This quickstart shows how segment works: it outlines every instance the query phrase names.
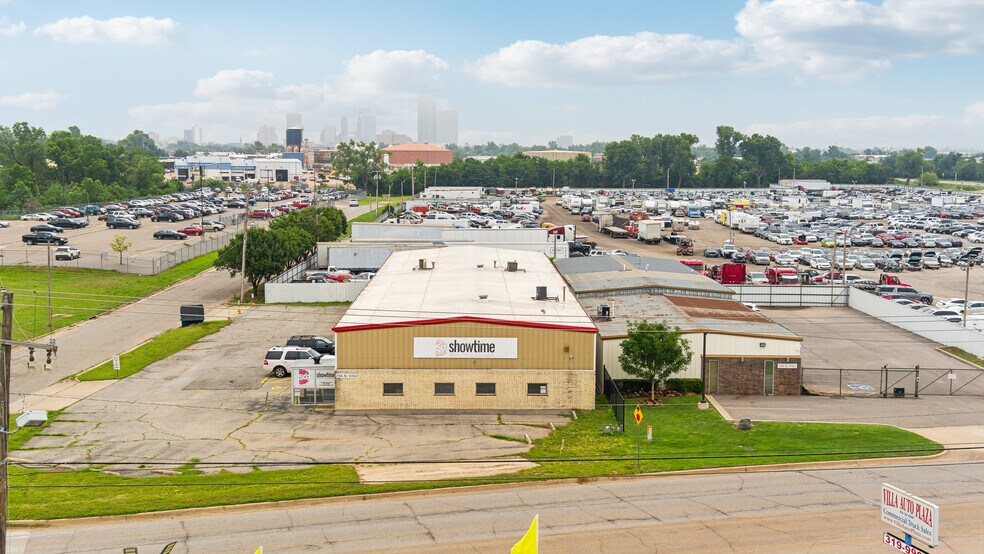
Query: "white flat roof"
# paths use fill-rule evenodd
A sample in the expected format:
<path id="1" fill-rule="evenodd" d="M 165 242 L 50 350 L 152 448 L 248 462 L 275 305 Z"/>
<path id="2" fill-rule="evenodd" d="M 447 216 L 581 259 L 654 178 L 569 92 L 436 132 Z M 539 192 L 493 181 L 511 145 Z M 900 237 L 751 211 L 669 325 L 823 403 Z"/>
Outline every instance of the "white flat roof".
<path id="1" fill-rule="evenodd" d="M 415 324 L 429 324 L 459 321 L 479 321 L 528 327 L 557 328 L 593 332 L 597 330 L 571 291 L 562 291 L 567 285 L 544 253 L 472 246 L 393 252 L 335 327 L 336 331 Z M 536 286 L 546 286 L 549 300 L 535 300 Z M 519 271 L 506 271 L 507 262 L 517 262 Z M 427 269 L 419 269 L 420 259 L 424 259 Z"/>

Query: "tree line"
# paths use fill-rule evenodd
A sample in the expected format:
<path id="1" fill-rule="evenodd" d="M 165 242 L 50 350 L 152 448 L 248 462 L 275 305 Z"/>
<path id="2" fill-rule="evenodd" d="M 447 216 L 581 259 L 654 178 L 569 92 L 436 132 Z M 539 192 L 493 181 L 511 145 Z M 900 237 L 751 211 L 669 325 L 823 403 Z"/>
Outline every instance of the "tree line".
<path id="1" fill-rule="evenodd" d="M 47 134 L 44 129 L 21 122 L 10 127 L 0 126 L 0 210 L 32 210 L 66 204 L 79 205 L 91 202 L 105 202 L 174 192 L 180 189 L 178 181 L 165 181 L 163 169 L 157 158 L 162 153 L 147 134 L 137 130 L 118 142 L 106 142 L 94 136 L 84 134 L 75 126 Z"/>

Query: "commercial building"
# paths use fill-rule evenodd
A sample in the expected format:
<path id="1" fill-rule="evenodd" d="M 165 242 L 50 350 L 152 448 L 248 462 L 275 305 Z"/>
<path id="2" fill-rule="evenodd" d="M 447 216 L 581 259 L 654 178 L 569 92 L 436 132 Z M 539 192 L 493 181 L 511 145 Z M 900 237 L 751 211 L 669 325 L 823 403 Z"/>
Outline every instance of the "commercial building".
<path id="1" fill-rule="evenodd" d="M 534 151 L 524 151 L 523 154 L 532 157 L 537 157 L 552 161 L 567 161 L 575 159 L 579 155 L 583 155 L 592 160 L 592 153 L 587 151 L 555 150 L 536 150 Z"/>
<path id="2" fill-rule="evenodd" d="M 278 144 L 279 142 L 275 127 L 271 125 L 261 125 L 257 133 L 257 141 L 266 146 L 273 144 Z"/>
<path id="3" fill-rule="evenodd" d="M 733 291 L 673 260 L 632 256 L 596 256 L 584 258 L 557 259 L 555 264 L 587 313 L 592 314 L 601 338 L 601 365 L 615 379 L 635 379 L 623 371 L 619 360 L 622 342 L 628 335 L 628 324 L 634 321 L 646 321 L 680 328 L 694 353 L 691 363 L 678 377 L 702 378 L 702 361 L 707 361 L 707 392 L 715 394 L 768 395 L 800 395 L 802 383 L 801 352 L 802 339 L 792 332 L 731 298 Z"/>
<path id="4" fill-rule="evenodd" d="M 566 149 L 570 148 L 573 144 L 573 135 L 561 135 L 556 138 L 556 143 L 558 148 L 562 149 Z"/>
<path id="5" fill-rule="evenodd" d="M 285 119 L 286 124 L 285 127 L 288 128 L 303 128 L 302 114 L 298 113 L 287 113 Z"/>
<path id="6" fill-rule="evenodd" d="M 458 114 L 457 110 L 448 108 L 449 109 L 438 109 L 436 115 L 436 142 L 445 145 L 458 143 Z"/>
<path id="7" fill-rule="evenodd" d="M 594 407 L 596 339 L 597 328 L 575 299 L 547 257 L 541 253 L 466 246 L 458 247 L 393 252 L 334 328 L 337 350 L 336 411 L 477 411 L 495 413 L 506 411 L 590 409 Z"/>
<path id="8" fill-rule="evenodd" d="M 174 167 L 178 179 L 220 179 L 226 181 L 260 180 L 270 182 L 289 182 L 302 175 L 302 164 L 300 160 L 276 158 L 235 158 L 227 156 L 190 156 L 185 158 L 174 159 Z"/>
<path id="9" fill-rule="evenodd" d="M 437 114 L 436 99 L 424 96 L 418 99 L 418 122 L 417 141 L 421 143 L 432 143 L 437 142 Z"/>
<path id="10" fill-rule="evenodd" d="M 426 165 L 437 165 L 450 164 L 453 160 L 453 155 L 451 151 L 445 148 L 435 145 L 419 143 L 392 145 L 382 149 L 384 156 L 384 162 L 395 167 L 415 164 L 419 161 Z"/>
<path id="11" fill-rule="evenodd" d="M 387 129 L 376 134 L 375 141 L 381 145 L 397 145 L 410 143 L 411 141 L 410 136 Z"/>
<path id="12" fill-rule="evenodd" d="M 356 122 L 356 140 L 362 142 L 370 142 L 375 140 L 376 134 L 376 116 L 367 109 L 360 109 Z"/>

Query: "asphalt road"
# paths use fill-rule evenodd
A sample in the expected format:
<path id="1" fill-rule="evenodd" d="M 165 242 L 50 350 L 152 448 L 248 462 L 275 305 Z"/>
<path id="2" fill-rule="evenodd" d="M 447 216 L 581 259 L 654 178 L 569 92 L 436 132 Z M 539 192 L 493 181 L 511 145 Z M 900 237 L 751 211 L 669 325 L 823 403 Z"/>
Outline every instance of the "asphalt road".
<path id="1" fill-rule="evenodd" d="M 179 308 L 181 304 L 205 304 L 206 316 L 221 317 L 228 311 L 224 307 L 239 291 L 240 279 L 230 278 L 227 271 L 210 270 L 148 297 L 92 319 L 58 331 L 53 335 L 59 347 L 58 355 L 49 371 L 41 370 L 41 364 L 32 369 L 27 367 L 28 352 L 21 347 L 13 350 L 11 391 L 13 395 L 34 393 L 62 379 L 103 362 L 115 355 L 126 351 L 162 332 L 180 325 Z M 338 205 L 349 219 L 370 210 L 368 206 L 349 208 Z"/>
<path id="2" fill-rule="evenodd" d="M 984 552 L 980 521 L 984 513 L 984 466 L 972 461 L 963 463 L 751 473 L 651 477 L 621 480 L 416 493 L 377 498 L 353 498 L 224 508 L 118 518 L 57 522 L 48 527 L 11 529 L 11 552 L 119 552 L 127 546 L 155 552 L 176 540 L 175 552 L 251 552 L 262 545 L 265 552 L 504 552 L 523 535 L 534 514 L 539 514 L 541 552 L 865 552 L 881 550 L 882 532 L 892 530 L 879 520 L 880 483 L 895 485 L 940 506 L 941 543 L 933 552 Z"/>

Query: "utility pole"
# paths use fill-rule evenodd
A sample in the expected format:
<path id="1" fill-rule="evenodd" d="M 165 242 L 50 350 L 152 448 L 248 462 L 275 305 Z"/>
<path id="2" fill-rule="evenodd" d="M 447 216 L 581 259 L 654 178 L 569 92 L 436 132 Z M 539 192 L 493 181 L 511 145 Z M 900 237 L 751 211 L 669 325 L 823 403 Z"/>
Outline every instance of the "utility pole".
<path id="1" fill-rule="evenodd" d="M 49 241 L 47 244 L 47 323 L 47 333 L 52 333 L 53 329 L 52 316 L 53 318 L 52 307 L 52 297 L 51 274 L 52 265 L 51 244 Z"/>
<path id="2" fill-rule="evenodd" d="M 8 429 L 10 418 L 10 383 L 11 351 L 13 346 L 21 346 L 31 349 L 31 357 L 33 361 L 33 349 L 46 349 L 48 359 L 46 365 L 50 363 L 51 354 L 58 351 L 53 339 L 47 344 L 18 341 L 12 340 L 13 320 L 13 294 L 8 292 L 4 289 L 0 289 L 0 417 L 4 418 L 0 429 L 0 554 L 7 553 L 8 503 L 9 482 L 8 477 L 8 434 L 17 431 Z"/>
<path id="3" fill-rule="evenodd" d="M 973 266 L 972 260 L 968 260 L 967 265 L 964 269 L 965 273 L 965 286 L 964 305 L 962 317 L 962 323 L 963 327 L 967 328 L 967 320 L 969 301 L 969 291 L 970 273 Z"/>
<path id="4" fill-rule="evenodd" d="M 248 191 L 245 200 L 243 234 L 241 258 L 241 284 L 239 304 L 243 304 L 244 300 L 246 277 L 245 273 L 246 265 L 246 252 L 248 231 L 249 213 L 250 208 Z"/>

